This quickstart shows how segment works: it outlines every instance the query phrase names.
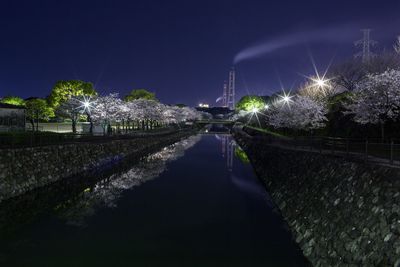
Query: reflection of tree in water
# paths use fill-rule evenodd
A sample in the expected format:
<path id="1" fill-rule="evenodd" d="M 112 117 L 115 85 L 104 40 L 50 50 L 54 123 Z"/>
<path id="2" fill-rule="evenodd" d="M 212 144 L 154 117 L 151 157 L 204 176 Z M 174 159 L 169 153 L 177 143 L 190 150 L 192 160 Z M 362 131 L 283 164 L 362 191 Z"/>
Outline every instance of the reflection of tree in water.
<path id="1" fill-rule="evenodd" d="M 95 213 L 99 209 L 103 207 L 112 208 L 117 206 L 117 201 L 125 190 L 131 189 L 157 177 L 166 170 L 167 163 L 175 160 L 183 156 L 185 151 L 196 144 L 200 140 L 200 136 L 193 136 L 165 148 L 158 152 L 150 155 L 130 169 L 122 173 L 113 174 L 95 185 L 90 189 L 85 190 L 80 198 L 66 209 L 61 212 L 61 217 L 66 219 L 68 224 L 80 226 L 85 226 L 85 218 L 89 217 Z"/>
<path id="2" fill-rule="evenodd" d="M 250 161 L 247 155 L 244 151 L 243 149 L 242 149 L 238 146 L 236 146 L 235 151 L 235 155 L 241 162 L 246 164 L 249 163 L 250 163 Z"/>

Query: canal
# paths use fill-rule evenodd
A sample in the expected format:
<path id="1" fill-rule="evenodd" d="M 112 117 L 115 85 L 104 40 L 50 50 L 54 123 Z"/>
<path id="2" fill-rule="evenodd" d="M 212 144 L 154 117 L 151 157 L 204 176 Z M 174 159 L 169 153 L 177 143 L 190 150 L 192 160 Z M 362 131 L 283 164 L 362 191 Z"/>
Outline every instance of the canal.
<path id="1" fill-rule="evenodd" d="M 122 162 L 119 158 L 98 170 L 36 191 L 15 199 L 0 204 L 0 266 L 191 266 L 307 266 L 301 253 L 292 239 L 288 229 L 269 197 L 263 185 L 254 174 L 245 154 L 228 134 L 205 134 L 191 137 L 141 159 Z"/>

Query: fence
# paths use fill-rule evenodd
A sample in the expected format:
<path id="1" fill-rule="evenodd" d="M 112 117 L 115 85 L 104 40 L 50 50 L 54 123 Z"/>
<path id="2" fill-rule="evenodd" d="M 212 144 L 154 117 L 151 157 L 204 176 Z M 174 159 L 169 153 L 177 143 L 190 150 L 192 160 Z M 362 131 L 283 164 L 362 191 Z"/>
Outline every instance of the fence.
<path id="1" fill-rule="evenodd" d="M 341 138 L 313 136 L 315 137 L 302 137 L 280 138 L 275 136 L 264 134 L 258 134 L 253 137 L 262 141 L 272 143 L 270 144 L 286 147 L 290 147 L 294 149 L 301 150 L 319 152 L 317 153 L 335 155 L 360 159 L 366 161 L 381 163 L 400 166 L 400 139 L 393 139 L 387 142 L 381 142 L 380 139 L 375 139 L 371 138 L 367 139 Z"/>
<path id="2" fill-rule="evenodd" d="M 173 127 L 169 127 L 167 128 L 161 128 L 145 131 L 138 130 L 125 133 L 115 133 L 107 135 L 76 134 L 70 133 L 33 132 L 22 132 L 4 133 L 0 133 L 0 149 L 13 148 L 33 147 L 40 146 L 64 144 L 82 142 L 89 142 L 93 143 L 98 142 L 105 142 L 115 140 L 138 138 L 143 138 L 151 136 L 161 136 L 170 134 L 179 130 Z"/>

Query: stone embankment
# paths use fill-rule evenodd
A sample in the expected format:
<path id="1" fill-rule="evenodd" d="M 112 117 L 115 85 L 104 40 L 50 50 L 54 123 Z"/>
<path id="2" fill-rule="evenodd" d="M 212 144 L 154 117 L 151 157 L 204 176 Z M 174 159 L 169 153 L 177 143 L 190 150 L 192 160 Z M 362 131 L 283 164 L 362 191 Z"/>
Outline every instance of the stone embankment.
<path id="1" fill-rule="evenodd" d="M 399 266 L 400 258 L 400 170 L 387 167 L 350 161 L 343 158 L 325 155 L 317 153 L 292 150 L 274 146 L 256 139 L 239 129 L 235 129 L 234 136 L 237 141 L 247 153 L 257 174 L 265 183 L 267 189 L 290 227 L 294 237 L 302 249 L 304 254 L 314 266 Z"/>
<path id="2" fill-rule="evenodd" d="M 11 149 L 0 149 L 0 201 L 17 196 L 26 192 L 34 189 L 80 173 L 123 158 L 128 155 L 146 155 L 150 150 L 158 149 L 176 142 L 195 133 L 193 130 L 183 130 L 166 134 L 137 137 L 131 139 L 111 140 L 107 142 L 97 143 L 81 143 L 27 148 Z"/>

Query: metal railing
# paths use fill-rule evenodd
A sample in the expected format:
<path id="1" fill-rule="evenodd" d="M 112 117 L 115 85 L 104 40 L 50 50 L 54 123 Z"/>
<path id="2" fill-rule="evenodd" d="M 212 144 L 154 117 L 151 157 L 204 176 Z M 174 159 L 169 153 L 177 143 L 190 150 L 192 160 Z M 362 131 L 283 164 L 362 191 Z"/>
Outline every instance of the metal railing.
<path id="1" fill-rule="evenodd" d="M 327 154 L 353 158 L 365 161 L 400 166 L 400 139 L 392 139 L 383 143 L 380 139 L 374 138 L 362 139 L 313 136 L 301 137 L 281 138 L 266 134 L 257 134 L 251 136 L 255 139 L 258 139 L 263 142 L 267 142 L 274 145 L 285 147 L 289 147 L 293 149 L 317 152 L 323 154 Z"/>
<path id="2" fill-rule="evenodd" d="M 4 133 L 0 133 L 0 149 L 19 148 L 43 146 L 64 144 L 82 142 L 105 142 L 115 140 L 138 138 L 143 138 L 153 136 L 161 136 L 173 133 L 183 129 L 184 128 L 179 129 L 174 127 L 166 127 L 146 131 L 140 130 L 125 132 L 116 132 L 105 135 L 96 135 L 77 133 L 63 133 L 41 132 L 22 132 Z"/>

